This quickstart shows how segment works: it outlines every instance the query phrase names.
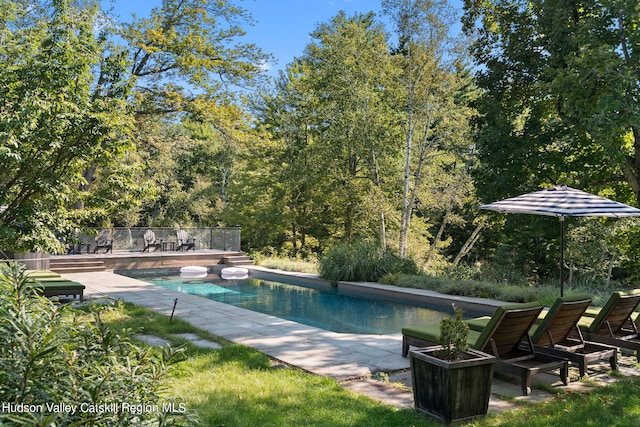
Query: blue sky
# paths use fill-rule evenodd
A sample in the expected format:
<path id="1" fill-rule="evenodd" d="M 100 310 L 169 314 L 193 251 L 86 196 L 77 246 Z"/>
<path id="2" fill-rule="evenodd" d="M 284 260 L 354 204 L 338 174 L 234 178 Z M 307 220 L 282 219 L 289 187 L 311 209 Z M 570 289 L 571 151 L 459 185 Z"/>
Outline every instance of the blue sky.
<path id="1" fill-rule="evenodd" d="M 278 60 L 277 64 L 272 65 L 271 73 L 275 74 L 276 70 L 285 68 L 296 56 L 300 56 L 307 45 L 311 40 L 309 35 L 316 27 L 318 23 L 326 22 L 343 9 L 349 16 L 357 12 L 380 11 L 380 0 L 244 0 L 237 3 L 250 12 L 256 22 L 253 27 L 248 26 L 244 28 L 247 33 L 243 40 L 254 43 L 264 51 L 273 55 Z M 153 8 L 161 4 L 161 0 L 102 0 L 105 5 L 112 1 L 114 8 L 114 13 L 118 16 L 120 21 L 129 21 L 133 12 L 139 17 L 146 17 Z M 462 0 L 453 0 L 452 4 L 460 4 Z"/>

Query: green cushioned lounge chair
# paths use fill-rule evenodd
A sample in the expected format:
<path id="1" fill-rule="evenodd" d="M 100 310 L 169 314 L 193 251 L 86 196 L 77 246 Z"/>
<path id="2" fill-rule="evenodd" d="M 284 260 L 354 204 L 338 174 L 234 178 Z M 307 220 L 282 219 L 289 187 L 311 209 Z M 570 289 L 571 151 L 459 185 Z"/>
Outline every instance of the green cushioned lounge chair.
<path id="1" fill-rule="evenodd" d="M 28 285 L 40 292 L 46 297 L 59 296 L 71 296 L 74 298 L 79 297 L 80 302 L 83 302 L 83 295 L 85 286 L 77 282 L 63 278 L 60 274 L 47 270 L 27 270 L 26 273 L 27 277 L 32 280 Z"/>
<path id="2" fill-rule="evenodd" d="M 584 295 L 578 295 L 558 298 L 542 320 L 531 328 L 530 333 L 536 352 L 553 356 L 565 357 L 578 366 L 581 378 L 587 374 L 587 366 L 590 362 L 608 359 L 612 370 L 617 370 L 617 349 L 611 346 L 589 342 L 585 340 L 579 328 L 578 323 L 591 302 L 591 297 Z"/>
<path id="3" fill-rule="evenodd" d="M 79 297 L 80 302 L 83 302 L 83 295 L 85 286 L 77 282 L 71 281 L 57 281 L 53 282 L 39 282 L 32 284 L 32 287 L 40 292 L 46 297 L 61 296 L 70 296 L 74 298 Z"/>
<path id="4" fill-rule="evenodd" d="M 507 305 L 498 307 L 481 331 L 470 328 L 468 339 L 470 346 L 477 350 L 494 355 L 497 359 L 496 366 L 496 371 L 520 377 L 523 394 L 528 395 L 531 390 L 531 377 L 537 374 L 559 369 L 562 381 L 565 385 L 569 383 L 568 374 L 568 362 L 566 358 L 561 358 L 536 353 L 528 333 L 543 308 L 538 302 Z M 425 347 L 439 344 L 440 328 L 438 322 L 422 326 L 402 328 L 403 342 L 402 355 L 406 357 L 411 346 Z M 529 345 L 523 345 L 526 340 Z"/>
<path id="5" fill-rule="evenodd" d="M 587 341 L 595 342 L 627 349 L 635 351 L 637 361 L 640 362 L 640 334 L 637 326 L 634 320 L 636 315 L 635 311 L 640 303 L 640 289 L 627 292 L 617 292 L 613 293 L 607 302 L 599 311 L 593 310 L 589 314 L 582 317 L 578 324 L 581 331 Z"/>

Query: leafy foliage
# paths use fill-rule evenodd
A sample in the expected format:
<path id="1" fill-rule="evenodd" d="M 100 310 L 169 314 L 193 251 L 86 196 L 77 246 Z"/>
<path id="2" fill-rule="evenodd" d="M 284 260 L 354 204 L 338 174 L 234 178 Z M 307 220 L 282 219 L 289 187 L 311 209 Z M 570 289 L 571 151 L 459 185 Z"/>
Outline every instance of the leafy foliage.
<path id="1" fill-rule="evenodd" d="M 440 322 L 440 342 L 443 348 L 441 353 L 445 359 L 451 361 L 460 359 L 463 352 L 469 350 L 469 345 L 467 339 L 469 328 L 468 324 L 463 320 L 463 309 L 453 306 L 455 314 L 454 318 L 446 317 L 442 318 Z"/>
<path id="2" fill-rule="evenodd" d="M 183 415 L 150 411 L 126 411 L 122 406 L 123 402 L 130 405 L 161 405 L 161 395 L 164 385 L 163 381 L 178 358 L 180 352 L 169 347 L 159 350 L 135 346 L 127 336 L 116 332 L 105 325 L 99 312 L 85 314 L 55 303 L 34 293 L 24 270 L 16 264 L 3 264 L 0 269 L 0 401 L 33 405 L 42 405 L 43 411 L 28 412 L 16 411 L 3 411 L 0 415 L 0 424 L 61 426 L 82 425 L 108 426 L 160 424 L 160 419 L 167 425 L 179 425 Z M 76 412 L 47 410 L 47 404 L 78 404 Z M 99 408 L 93 405 L 118 405 L 119 410 L 93 411 L 80 409 L 80 404 L 87 408 Z"/>
<path id="3" fill-rule="evenodd" d="M 55 235 L 74 227 L 74 218 L 70 208 L 83 195 L 78 191 L 85 182 L 82 172 L 93 162 L 99 163 L 117 157 L 129 144 L 123 134 L 131 127 L 125 99 L 107 95 L 95 98 L 92 88 L 103 88 L 104 82 L 93 73 L 100 66 L 105 43 L 95 32 L 97 17 L 96 8 L 73 9 L 67 1 L 54 2 L 49 12 L 33 8 L 34 23 L 26 22 L 16 15 L 6 22 L 15 30 L 3 32 L 3 42 L 0 48 L 3 64 L 0 69 L 0 161 L 3 165 L 0 175 L 0 246 L 13 249 L 36 249 L 53 252 L 62 250 Z M 119 73 L 123 68 L 111 68 L 110 73 Z M 110 76 L 103 74 L 105 81 Z"/>
<path id="4" fill-rule="evenodd" d="M 348 242 L 336 244 L 328 249 L 321 257 L 319 261 L 319 276 L 332 282 L 343 281 L 376 281 L 385 274 L 394 273 L 416 274 L 418 269 L 414 261 L 407 258 L 401 258 L 390 249 L 384 249 L 377 243 L 361 239 Z"/>
<path id="5" fill-rule="evenodd" d="M 566 184 L 626 203 L 640 205 L 640 134 L 638 120 L 639 72 L 640 57 L 637 26 L 640 21 L 640 12 L 635 1 L 597 2 L 465 0 L 464 27 L 474 39 L 472 54 L 477 68 L 476 81 L 483 93 L 476 102 L 478 113 L 476 120 L 479 165 L 474 171 L 478 196 L 486 202 L 494 201 L 558 184 Z M 552 237 L 550 221 L 514 218 L 494 224 L 494 241 L 509 246 L 513 266 L 527 264 L 542 277 L 558 270 L 552 261 L 559 259 L 557 237 Z M 545 238 L 533 238 L 534 233 Z"/>

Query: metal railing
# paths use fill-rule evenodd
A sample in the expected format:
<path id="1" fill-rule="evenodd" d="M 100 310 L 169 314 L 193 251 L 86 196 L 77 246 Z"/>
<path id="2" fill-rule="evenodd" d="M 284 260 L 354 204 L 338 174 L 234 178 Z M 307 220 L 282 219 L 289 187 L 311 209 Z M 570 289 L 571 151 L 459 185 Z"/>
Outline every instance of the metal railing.
<path id="1" fill-rule="evenodd" d="M 212 249 L 228 251 L 241 251 L 240 245 L 241 227 L 185 227 L 180 229 L 187 231 L 189 240 L 195 242 L 194 250 L 203 249 Z M 149 229 L 153 231 L 158 242 L 162 241 L 163 243 L 174 242 L 177 249 L 178 241 L 176 233 L 179 229 L 154 227 L 153 228 L 143 227 L 128 228 L 120 227 L 116 227 L 108 230 L 115 250 L 143 250 L 144 246 L 144 233 Z M 83 240 L 87 243 L 94 242 L 94 237 L 84 237 Z M 101 230 L 97 230 L 96 234 L 100 232 Z"/>

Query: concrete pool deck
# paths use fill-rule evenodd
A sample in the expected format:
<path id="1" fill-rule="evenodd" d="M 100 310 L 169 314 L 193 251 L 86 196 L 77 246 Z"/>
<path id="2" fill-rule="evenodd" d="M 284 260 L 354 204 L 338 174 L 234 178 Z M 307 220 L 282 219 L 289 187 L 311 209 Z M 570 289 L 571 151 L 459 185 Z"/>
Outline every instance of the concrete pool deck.
<path id="1" fill-rule="evenodd" d="M 280 361 L 319 375 L 331 377 L 341 382 L 345 387 L 397 407 L 413 407 L 413 396 L 409 388 L 411 384 L 408 358 L 401 357 L 402 334 L 381 335 L 346 334 L 332 332 L 217 302 L 209 299 L 163 288 L 143 281 L 108 272 L 67 273 L 63 276 L 86 285 L 85 298 L 89 299 L 109 296 L 142 306 L 164 315 L 171 315 L 175 300 L 178 300 L 174 315 L 198 328 L 236 343 L 254 348 Z M 518 383 L 493 378 L 489 413 L 494 413 L 514 408 L 518 402 L 534 402 L 553 398 L 554 394 L 535 388 L 530 396 L 522 396 Z M 568 391 L 578 391 L 617 380 L 608 373 L 608 363 L 589 365 L 589 383 L 573 381 L 569 386 L 563 386 L 557 375 L 540 375 L 535 377 L 534 386 L 537 381 Z M 621 357 L 619 362 L 622 375 L 640 375 L 631 357 Z M 398 386 L 368 378 L 377 373 L 388 374 L 389 381 Z"/>

